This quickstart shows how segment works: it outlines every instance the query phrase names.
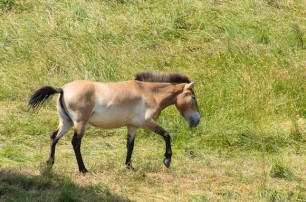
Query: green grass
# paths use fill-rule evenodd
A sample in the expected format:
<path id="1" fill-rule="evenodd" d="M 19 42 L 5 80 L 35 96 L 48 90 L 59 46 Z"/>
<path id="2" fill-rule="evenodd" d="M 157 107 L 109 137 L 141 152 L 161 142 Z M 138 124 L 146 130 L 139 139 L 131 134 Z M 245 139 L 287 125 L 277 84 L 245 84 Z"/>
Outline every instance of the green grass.
<path id="1" fill-rule="evenodd" d="M 0 0 L 0 200 L 9 201 L 127 201 L 175 201 L 306 201 L 306 195 L 306 91 L 305 2 L 298 0 L 223 1 L 211 0 L 176 1 L 104 0 L 47 1 L 43 0 Z M 172 135 L 173 161 L 170 170 L 163 167 L 164 142 L 160 137 L 143 130 L 138 130 L 133 157 L 134 171 L 127 170 L 124 165 L 126 132 L 125 128 L 114 130 L 100 130 L 89 126 L 82 144 L 83 157 L 90 173 L 84 176 L 78 173 L 71 143 L 71 132 L 62 138 L 57 147 L 56 160 L 52 172 L 43 166 L 48 156 L 50 135 L 57 127 L 55 97 L 37 113 L 28 112 L 27 104 L 29 97 L 34 90 L 43 85 L 60 86 L 68 82 L 79 79 L 109 82 L 133 79 L 136 73 L 145 70 L 164 72 L 177 72 L 188 75 L 196 82 L 195 89 L 202 118 L 198 127 L 190 130 L 174 106 L 165 110 L 158 121 Z"/>

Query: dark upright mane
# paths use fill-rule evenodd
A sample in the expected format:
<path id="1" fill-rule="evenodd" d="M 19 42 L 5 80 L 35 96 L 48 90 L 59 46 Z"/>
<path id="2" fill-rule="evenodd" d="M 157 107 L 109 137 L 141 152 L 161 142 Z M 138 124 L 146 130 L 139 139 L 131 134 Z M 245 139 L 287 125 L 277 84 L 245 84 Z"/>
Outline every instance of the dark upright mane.
<path id="1" fill-rule="evenodd" d="M 143 72 L 136 74 L 135 80 L 146 82 L 152 82 L 171 83 L 189 83 L 191 82 L 189 78 L 186 76 L 176 73 L 172 73 L 164 74 L 152 72 Z"/>

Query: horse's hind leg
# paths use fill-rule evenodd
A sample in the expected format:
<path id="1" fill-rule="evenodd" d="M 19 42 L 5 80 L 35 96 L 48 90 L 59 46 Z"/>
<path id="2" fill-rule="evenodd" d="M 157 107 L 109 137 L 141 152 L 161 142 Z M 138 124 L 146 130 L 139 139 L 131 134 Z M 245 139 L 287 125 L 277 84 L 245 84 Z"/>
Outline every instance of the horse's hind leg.
<path id="1" fill-rule="evenodd" d="M 58 141 L 61 137 L 67 133 L 72 126 L 72 123 L 70 119 L 64 117 L 60 117 L 60 121 L 59 128 L 51 135 L 51 139 L 50 150 L 49 159 L 47 161 L 48 164 L 54 164 L 55 148 Z"/>
<path id="2" fill-rule="evenodd" d="M 134 141 L 136 133 L 137 128 L 132 127 L 128 127 L 127 142 L 127 149 L 126 164 L 128 168 L 132 168 L 132 164 L 131 159 L 134 146 Z"/>
<path id="3" fill-rule="evenodd" d="M 85 166 L 82 157 L 80 147 L 81 149 L 81 141 L 85 131 L 85 128 L 86 124 L 82 123 L 76 123 L 75 126 L 75 130 L 73 138 L 71 143 L 72 143 L 75 154 L 77 161 L 79 169 L 80 172 L 85 173 L 89 171 L 85 168 Z"/>

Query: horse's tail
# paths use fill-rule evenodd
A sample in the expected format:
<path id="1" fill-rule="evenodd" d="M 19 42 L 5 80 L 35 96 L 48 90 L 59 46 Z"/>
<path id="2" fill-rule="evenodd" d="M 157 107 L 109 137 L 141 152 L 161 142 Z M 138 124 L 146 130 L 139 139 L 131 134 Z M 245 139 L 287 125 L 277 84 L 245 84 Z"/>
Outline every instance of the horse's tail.
<path id="1" fill-rule="evenodd" d="M 30 107 L 30 108 L 34 109 L 34 110 L 38 108 L 54 94 L 59 93 L 60 93 L 62 97 L 63 91 L 61 88 L 55 88 L 51 86 L 45 86 L 35 91 L 33 95 L 31 97 L 28 103 Z"/>

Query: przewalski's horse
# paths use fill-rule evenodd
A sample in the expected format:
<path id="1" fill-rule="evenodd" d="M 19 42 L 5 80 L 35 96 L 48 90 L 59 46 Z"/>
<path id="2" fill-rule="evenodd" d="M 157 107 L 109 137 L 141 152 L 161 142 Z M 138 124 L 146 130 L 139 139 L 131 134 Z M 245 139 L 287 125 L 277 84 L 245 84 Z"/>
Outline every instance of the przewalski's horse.
<path id="1" fill-rule="evenodd" d="M 134 145 L 134 141 L 137 129 L 142 128 L 161 135 L 165 139 L 166 149 L 164 163 L 166 167 L 170 167 L 172 153 L 169 133 L 156 123 L 156 121 L 162 110 L 169 106 L 174 104 L 183 117 L 186 119 L 190 127 L 197 126 L 200 120 L 200 116 L 194 91 L 192 89 L 194 83 L 190 81 L 188 77 L 176 73 L 170 74 L 162 74 L 147 72 L 137 74 L 135 80 L 126 81 L 114 83 L 104 83 L 81 80 L 71 82 L 59 88 L 48 86 L 43 87 L 37 90 L 30 98 L 29 104 L 33 109 L 37 108 L 52 95 L 58 93 L 60 94 L 57 101 L 57 108 L 59 119 L 59 127 L 51 136 L 50 154 L 48 162 L 51 166 L 54 162 L 55 148 L 59 139 L 70 130 L 73 125 L 75 129 L 72 143 L 80 172 L 85 173 L 87 170 L 83 162 L 80 149 L 81 145 L 81 141 L 88 123 L 100 128 L 107 129 L 117 128 L 127 126 L 128 131 L 127 138 L 127 148 L 126 165 L 131 168 L 131 158 Z"/>

